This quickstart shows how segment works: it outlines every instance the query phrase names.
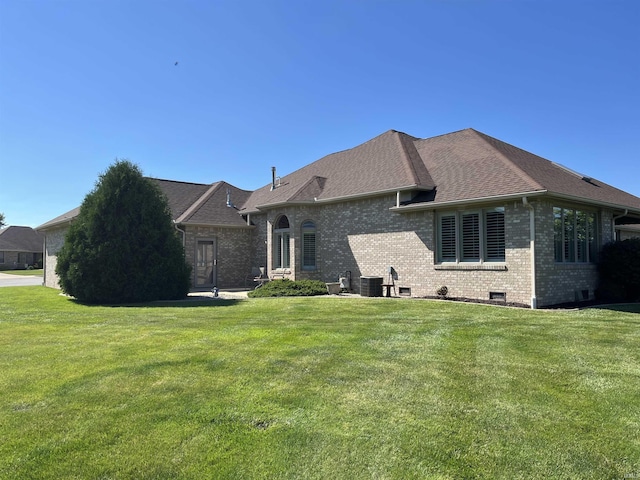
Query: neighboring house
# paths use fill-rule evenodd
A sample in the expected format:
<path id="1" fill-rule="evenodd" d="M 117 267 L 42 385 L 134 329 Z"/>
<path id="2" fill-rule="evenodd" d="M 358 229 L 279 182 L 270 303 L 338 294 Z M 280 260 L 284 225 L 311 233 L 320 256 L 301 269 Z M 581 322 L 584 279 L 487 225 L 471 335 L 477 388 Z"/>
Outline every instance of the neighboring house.
<path id="1" fill-rule="evenodd" d="M 632 224 L 628 225 L 616 225 L 615 230 L 616 228 L 616 239 L 621 240 L 636 238 L 640 238 L 640 225 L 636 224 Z"/>
<path id="2" fill-rule="evenodd" d="M 44 235 L 36 231 L 30 227 L 20 226 L 10 226 L 0 230 L 0 270 L 6 270 L 25 269 L 31 266 L 41 267 L 43 259 L 43 249 Z"/>
<path id="3" fill-rule="evenodd" d="M 640 198 L 627 193 L 471 129 L 464 130 L 423 140 L 392 130 L 351 149 L 329 155 L 281 178 L 272 170 L 271 183 L 251 193 L 221 182 L 209 185 L 157 180 L 170 201 L 176 227 L 183 237 L 187 259 L 194 265 L 193 285 L 198 288 L 243 286 L 251 267 L 264 267 L 270 277 L 298 279 L 307 278 L 331 282 L 350 274 L 352 291 L 360 292 L 362 277 L 385 277 L 391 270 L 398 294 L 417 297 L 433 296 L 439 286 L 447 286 L 450 296 L 478 299 L 500 299 L 536 307 L 592 298 L 597 283 L 595 263 L 600 246 L 614 239 L 614 225 L 640 221 Z M 57 286 L 52 269 L 67 226 L 78 211 L 72 211 L 39 227 L 45 234 L 46 285 Z"/>

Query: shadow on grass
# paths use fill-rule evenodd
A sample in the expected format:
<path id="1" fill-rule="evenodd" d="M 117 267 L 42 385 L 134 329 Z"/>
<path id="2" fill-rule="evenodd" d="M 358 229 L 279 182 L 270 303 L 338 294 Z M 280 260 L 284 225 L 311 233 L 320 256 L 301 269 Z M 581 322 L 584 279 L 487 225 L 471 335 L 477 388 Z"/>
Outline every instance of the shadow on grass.
<path id="1" fill-rule="evenodd" d="M 92 307 L 133 308 L 131 307 L 140 308 L 140 307 L 147 308 L 177 308 L 212 307 L 228 307 L 236 305 L 245 300 L 241 299 L 231 299 L 211 298 L 199 297 L 197 298 L 188 298 L 181 300 L 166 300 L 149 302 L 114 304 L 98 304 L 82 302 L 74 299 L 69 299 L 80 306 Z"/>
<path id="2" fill-rule="evenodd" d="M 610 304 L 594 305 L 587 308 L 592 309 L 601 309 L 621 312 L 630 313 L 635 313 L 640 314 L 640 303 L 628 303 L 626 304 Z"/>

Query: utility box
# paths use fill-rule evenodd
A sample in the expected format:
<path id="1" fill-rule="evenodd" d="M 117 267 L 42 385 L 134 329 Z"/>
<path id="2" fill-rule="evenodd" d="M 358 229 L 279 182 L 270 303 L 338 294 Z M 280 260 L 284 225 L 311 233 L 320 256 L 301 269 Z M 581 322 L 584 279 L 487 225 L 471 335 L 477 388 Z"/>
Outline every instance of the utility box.
<path id="1" fill-rule="evenodd" d="M 360 276 L 360 295 L 364 297 L 382 297 L 382 291 L 383 277 Z"/>

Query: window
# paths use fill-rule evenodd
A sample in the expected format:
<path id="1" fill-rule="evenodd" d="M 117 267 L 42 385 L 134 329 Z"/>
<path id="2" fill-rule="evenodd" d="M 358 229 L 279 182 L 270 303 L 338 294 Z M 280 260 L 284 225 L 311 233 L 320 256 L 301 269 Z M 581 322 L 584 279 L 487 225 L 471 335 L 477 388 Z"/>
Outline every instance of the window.
<path id="1" fill-rule="evenodd" d="M 5 251 L 0 251 L 0 264 L 4 264 L 5 263 L 4 252 Z"/>
<path id="2" fill-rule="evenodd" d="M 445 213 L 439 215 L 438 228 L 439 228 L 438 257 L 439 262 L 505 262 L 505 235 L 504 208 L 496 208 L 476 211 Z"/>
<path id="3" fill-rule="evenodd" d="M 595 213 L 570 208 L 554 207 L 554 256 L 556 262 L 569 263 L 580 263 L 595 262 L 597 253 L 596 230 L 596 217 Z"/>
<path id="4" fill-rule="evenodd" d="M 281 215 L 276 222 L 274 232 L 274 263 L 273 268 L 290 268 L 290 232 L 288 219 L 285 215 Z"/>
<path id="5" fill-rule="evenodd" d="M 302 270 L 316 270 L 316 227 L 313 221 L 305 221 L 302 225 Z"/>

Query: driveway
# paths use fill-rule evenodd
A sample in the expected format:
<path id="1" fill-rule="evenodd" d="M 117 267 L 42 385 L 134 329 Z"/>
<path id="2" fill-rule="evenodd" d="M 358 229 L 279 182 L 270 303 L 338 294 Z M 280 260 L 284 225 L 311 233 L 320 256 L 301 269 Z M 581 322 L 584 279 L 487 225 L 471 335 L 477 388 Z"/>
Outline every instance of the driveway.
<path id="1" fill-rule="evenodd" d="M 19 286 L 26 286 L 43 285 L 43 276 L 27 276 L 7 274 L 0 272 L 0 287 Z"/>

